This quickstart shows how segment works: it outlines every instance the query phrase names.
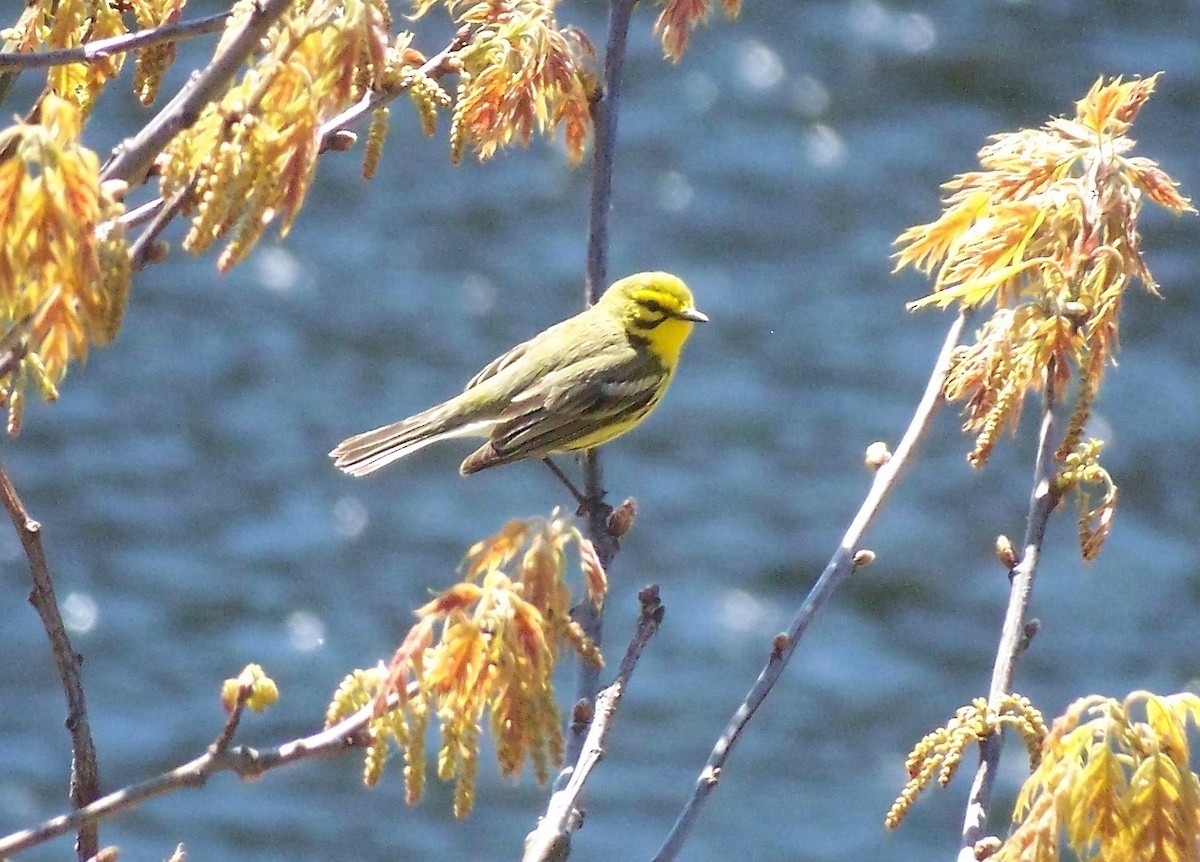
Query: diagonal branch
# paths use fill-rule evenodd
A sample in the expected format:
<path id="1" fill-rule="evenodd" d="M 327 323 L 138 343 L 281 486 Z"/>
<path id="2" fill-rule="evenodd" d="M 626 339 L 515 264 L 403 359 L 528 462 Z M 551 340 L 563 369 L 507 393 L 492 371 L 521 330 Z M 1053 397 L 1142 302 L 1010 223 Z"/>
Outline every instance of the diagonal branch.
<path id="1" fill-rule="evenodd" d="M 319 152 L 323 153 L 333 149 L 332 142 L 355 122 L 371 111 L 393 100 L 409 89 L 414 81 L 421 76 L 437 79 L 458 70 L 456 55 L 470 39 L 470 28 L 464 27 L 459 30 L 447 46 L 427 60 L 418 70 L 418 74 L 399 86 L 387 90 L 371 91 L 356 104 L 322 124 L 319 135 Z M 195 179 L 185 186 L 167 203 L 160 196 L 128 211 L 117 220 L 126 231 L 147 222 L 151 222 L 134 242 L 130 251 L 131 266 L 137 271 L 157 259 L 154 255 L 154 243 L 188 201 Z M 112 222 L 100 224 L 96 230 L 108 230 Z"/>
<path id="2" fill-rule="evenodd" d="M 696 787 L 662 846 L 653 858 L 654 862 L 675 860 L 697 821 L 704 805 L 716 788 L 727 758 L 755 713 L 770 692 L 817 612 L 856 568 L 855 556 L 862 535 L 875 516 L 935 411 L 942 404 L 942 392 L 952 352 L 959 340 L 966 321 L 966 315 L 961 313 L 950 327 L 925 390 L 908 427 L 890 459 L 877 469 L 869 492 L 846 532 L 838 548 L 805 599 L 786 634 L 776 636 L 770 656 L 754 685 L 734 713 L 714 748 L 697 781 Z"/>
<path id="3" fill-rule="evenodd" d="M 363 741 L 362 732 L 375 716 L 375 706 L 372 702 L 337 724 L 316 733 L 262 751 L 246 746 L 229 746 L 228 742 L 236 728 L 228 722 L 215 743 L 202 755 L 163 774 L 115 791 L 72 813 L 54 818 L 34 828 L 14 833 L 0 838 L 0 858 L 32 847 L 135 807 L 146 800 L 185 789 L 203 787 L 214 774 L 229 770 L 244 779 L 254 779 L 273 769 L 313 758 L 336 755 L 359 745 Z"/>
<path id="4" fill-rule="evenodd" d="M 69 797 L 78 810 L 99 797 L 99 782 L 96 752 L 90 729 L 80 671 L 82 657 L 73 650 L 59 609 L 52 578 L 41 541 L 41 525 L 28 515 L 7 473 L 0 466 L 0 496 L 17 532 L 29 563 L 33 584 L 29 599 L 41 619 L 51 644 L 52 653 L 66 696 L 68 711 L 66 723 L 72 742 L 72 760 Z M 79 823 L 78 827 L 77 854 L 81 860 L 90 859 L 98 851 L 98 835 L 94 824 Z"/>
<path id="5" fill-rule="evenodd" d="M 1057 396 L 1054 367 L 1048 368 L 1037 456 L 1022 553 L 1010 572 L 1010 594 L 995 661 L 989 694 L 989 702 L 994 707 L 999 698 L 1010 692 L 1017 662 L 1027 645 L 1031 634 L 1026 625 L 1025 619 L 1045 532 L 1050 515 L 1059 502 L 1060 492 L 1055 483 L 1054 455 L 1055 449 L 1054 433 Z M 975 862 L 975 844 L 984 837 L 991 795 L 1000 759 L 1001 735 L 997 732 L 980 743 L 980 763 L 973 782 L 965 814 L 959 858 L 960 862 Z"/>
<path id="6" fill-rule="evenodd" d="M 638 624 L 614 680 L 596 696 L 594 712 L 581 754 L 571 770 L 568 782 L 553 793 L 545 814 L 534 831 L 527 836 L 522 862 L 556 862 L 569 856 L 571 835 L 583 822 L 578 804 L 585 782 L 603 756 L 606 739 L 618 706 L 643 650 L 656 633 L 664 615 L 657 585 L 652 585 L 639 592 L 641 608 Z"/>
<path id="7" fill-rule="evenodd" d="M 69 48 L 39 52 L 0 52 L 0 71 L 43 68 L 78 63 L 90 63 L 104 59 L 112 55 L 167 42 L 173 42 L 215 32 L 222 29 L 230 13 L 222 12 L 200 18 L 182 21 L 169 22 L 158 26 L 97 40 Z"/>
<path id="8" fill-rule="evenodd" d="M 203 72 L 194 75 L 172 100 L 138 133 L 120 144 L 100 174 L 102 180 L 123 180 L 133 186 L 143 183 L 154 160 L 176 134 L 194 123 L 204 107 L 225 89 L 247 57 L 253 52 L 266 32 L 292 4 L 293 0 L 262 0 L 254 9 L 237 35 L 229 41 Z"/>

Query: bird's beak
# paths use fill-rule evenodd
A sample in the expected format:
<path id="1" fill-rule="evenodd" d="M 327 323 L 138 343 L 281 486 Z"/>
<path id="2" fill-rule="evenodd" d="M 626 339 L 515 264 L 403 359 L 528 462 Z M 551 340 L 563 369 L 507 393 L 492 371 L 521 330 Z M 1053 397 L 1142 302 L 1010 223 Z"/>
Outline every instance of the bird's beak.
<path id="1" fill-rule="evenodd" d="M 688 307 L 679 312 L 678 316 L 680 319 L 698 323 L 704 323 L 709 322 L 709 318 L 703 313 L 692 307 Z"/>

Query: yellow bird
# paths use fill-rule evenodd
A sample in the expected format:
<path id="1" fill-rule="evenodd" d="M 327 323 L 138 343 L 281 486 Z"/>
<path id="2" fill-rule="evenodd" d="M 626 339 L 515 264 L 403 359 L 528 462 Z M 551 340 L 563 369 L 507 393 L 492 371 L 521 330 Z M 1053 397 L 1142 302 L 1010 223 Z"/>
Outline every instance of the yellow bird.
<path id="1" fill-rule="evenodd" d="M 547 329 L 498 357 L 472 378 L 461 394 L 408 418 L 346 439 L 330 452 L 336 466 L 352 476 L 366 475 L 440 440 L 462 437 L 484 437 L 487 441 L 461 463 L 460 472 L 465 476 L 493 466 L 597 447 L 632 429 L 651 413 L 667 389 L 694 324 L 709 319 L 694 307 L 693 296 L 682 280 L 665 272 L 644 272 L 627 277 L 612 284 L 592 307 Z"/>

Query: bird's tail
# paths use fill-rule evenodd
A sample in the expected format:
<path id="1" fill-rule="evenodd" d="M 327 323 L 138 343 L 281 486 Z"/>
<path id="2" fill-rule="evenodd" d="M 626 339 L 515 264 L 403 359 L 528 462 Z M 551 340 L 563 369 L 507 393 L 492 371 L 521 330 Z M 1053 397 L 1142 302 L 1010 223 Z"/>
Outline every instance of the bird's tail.
<path id="1" fill-rule="evenodd" d="M 481 419 L 464 413 L 460 405 L 454 399 L 400 421 L 350 437 L 338 444 L 329 454 L 337 468 L 352 476 L 359 477 L 373 472 L 440 440 L 484 434 L 495 419 Z"/>

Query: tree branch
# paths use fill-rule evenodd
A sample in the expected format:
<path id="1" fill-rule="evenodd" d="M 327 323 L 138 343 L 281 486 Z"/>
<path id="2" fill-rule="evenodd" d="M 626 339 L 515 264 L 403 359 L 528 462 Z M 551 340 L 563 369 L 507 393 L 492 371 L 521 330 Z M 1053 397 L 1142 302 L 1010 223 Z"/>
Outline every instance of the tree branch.
<path id="1" fill-rule="evenodd" d="M 229 11 L 190 20 L 171 22 L 154 27 L 94 41 L 70 48 L 40 52 L 0 52 L 0 71 L 33 69 L 78 63 L 90 63 L 104 59 L 112 55 L 167 42 L 179 41 L 220 30 L 229 16 Z"/>
<path id="2" fill-rule="evenodd" d="M 1055 484 L 1054 454 L 1056 446 L 1054 439 L 1055 409 L 1057 398 L 1053 363 L 1047 374 L 1039 441 L 1022 554 L 1009 573 L 1010 593 L 995 661 L 989 693 L 989 702 L 994 707 L 999 699 L 1010 692 L 1017 662 L 1030 640 L 1025 619 L 1047 523 L 1061 496 Z M 1002 735 L 996 733 L 980 743 L 980 761 L 972 786 L 965 814 L 958 862 L 975 862 L 974 848 L 987 829 L 988 809 L 999 763 Z"/>
<path id="3" fill-rule="evenodd" d="M 101 172 L 101 180 L 121 179 L 133 186 L 143 182 L 153 161 L 176 134 L 194 123 L 205 105 L 214 100 L 225 88 L 268 30 L 292 4 L 292 0 L 260 0 L 242 28 L 203 71 L 195 74 L 167 105 L 136 135 L 120 144 Z"/>
<path id="4" fill-rule="evenodd" d="M 193 183 L 189 183 L 167 203 L 160 196 L 126 212 L 117 220 L 126 231 L 149 221 L 150 225 L 137 237 L 130 249 L 131 266 L 136 270 L 141 269 L 153 259 L 151 252 L 154 242 L 176 216 L 191 193 Z M 331 142 L 357 120 L 374 109 L 393 100 L 410 88 L 411 82 L 386 91 L 370 91 L 360 102 L 321 125 L 319 151 L 323 153 L 331 149 Z M 470 27 L 460 29 L 449 44 L 420 67 L 420 74 L 436 80 L 458 69 L 454 55 L 470 40 Z M 97 230 L 109 229 L 112 222 L 99 225 Z"/>
<path id="5" fill-rule="evenodd" d="M 384 90 L 371 90 L 356 104 L 322 124 L 320 128 L 320 152 L 327 151 L 333 138 L 339 133 L 344 131 L 361 118 L 377 108 L 387 104 L 408 90 L 417 75 L 401 85 Z M 468 24 L 458 30 L 448 45 L 419 67 L 419 75 L 436 80 L 460 69 L 456 54 L 470 42 L 472 30 Z"/>
<path id="6" fill-rule="evenodd" d="M 72 803 L 78 810 L 99 797 L 99 783 L 97 757 L 88 719 L 84 692 L 80 676 L 81 656 L 73 650 L 58 606 L 52 577 L 41 541 L 41 525 L 28 515 L 7 474 L 0 465 L 0 495 L 13 523 L 29 563 L 33 584 L 29 599 L 41 619 L 50 642 L 53 656 L 66 697 L 68 711 L 66 723 L 72 741 L 72 759 L 69 795 Z M 78 826 L 77 854 L 81 860 L 90 859 L 98 851 L 98 834 L 94 824 L 80 822 Z"/>
<path id="7" fill-rule="evenodd" d="M 204 787 L 210 777 L 220 772 L 230 771 L 244 779 L 256 778 L 273 769 L 314 758 L 339 754 L 360 744 L 362 731 L 374 716 L 375 704 L 369 704 L 339 723 L 317 733 L 261 751 L 247 746 L 232 746 L 228 744 L 237 726 L 233 714 L 217 739 L 204 754 L 166 773 L 113 792 L 70 814 L 54 818 L 33 829 L 25 830 L 0 838 L 0 858 L 29 848 L 132 808 L 144 801 L 184 789 Z"/>
<path id="8" fill-rule="evenodd" d="M 855 554 L 862 535 L 873 519 L 942 400 L 942 392 L 952 352 L 959 340 L 967 318 L 961 313 L 950 327 L 925 390 L 908 427 L 890 459 L 877 469 L 870 490 L 825 569 L 806 597 L 786 634 L 776 636 L 769 658 L 754 685 L 733 715 L 715 746 L 697 781 L 696 787 L 662 846 L 653 858 L 655 862 L 674 860 L 692 831 L 706 802 L 717 787 L 726 760 L 751 719 L 773 687 L 816 613 L 855 569 Z"/>
<path id="9" fill-rule="evenodd" d="M 605 282 L 608 239 L 608 216 L 611 204 L 618 107 L 630 20 L 636 0 L 610 0 L 602 92 L 591 107 L 594 128 L 592 181 L 589 202 L 589 218 L 584 295 L 585 308 L 594 304 Z M 583 457 L 584 501 L 580 508 L 585 524 L 585 531 L 604 569 L 608 570 L 617 552 L 617 541 L 608 528 L 608 517 L 612 510 L 605 502 L 601 467 L 597 450 L 591 448 Z M 599 669 L 583 660 L 577 662 L 576 701 L 567 729 L 564 761 L 568 765 L 554 781 L 555 794 L 562 791 L 583 751 L 590 721 L 594 714 L 593 704 L 599 687 Z M 572 609 L 572 618 L 595 645 L 603 643 L 603 610 L 585 599 Z"/>
<path id="10" fill-rule="evenodd" d="M 605 742 L 620 701 L 643 650 L 656 633 L 664 615 L 657 585 L 651 585 L 638 593 L 641 609 L 638 624 L 613 681 L 597 695 L 593 714 L 580 757 L 567 771 L 569 780 L 552 794 L 545 814 L 535 829 L 526 838 L 522 862 L 560 862 L 570 855 L 570 835 L 581 826 L 583 817 L 578 805 L 584 784 L 603 756 Z"/>

